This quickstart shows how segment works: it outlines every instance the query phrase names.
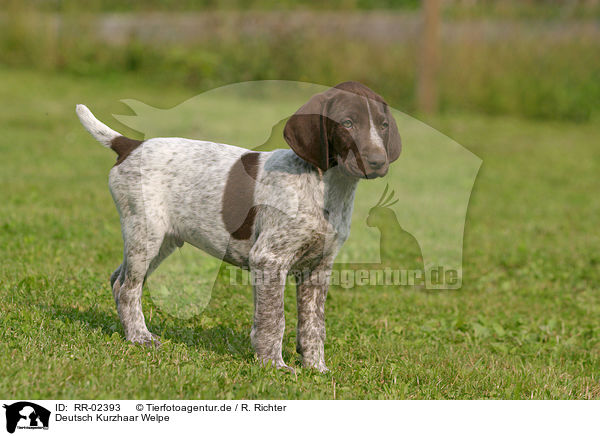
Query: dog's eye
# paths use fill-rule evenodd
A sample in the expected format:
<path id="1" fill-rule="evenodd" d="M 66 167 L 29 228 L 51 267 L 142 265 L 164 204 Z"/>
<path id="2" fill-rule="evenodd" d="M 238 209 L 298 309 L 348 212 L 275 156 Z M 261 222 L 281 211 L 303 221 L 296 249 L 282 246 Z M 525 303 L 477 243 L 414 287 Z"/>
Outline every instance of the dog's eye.
<path id="1" fill-rule="evenodd" d="M 346 120 L 345 120 L 341 123 L 343 127 L 347 128 L 351 128 L 353 125 L 352 121 L 348 119 Z"/>
<path id="2" fill-rule="evenodd" d="M 387 127 L 389 126 L 388 122 L 384 121 L 381 126 L 382 128 L 383 129 L 389 128 Z"/>

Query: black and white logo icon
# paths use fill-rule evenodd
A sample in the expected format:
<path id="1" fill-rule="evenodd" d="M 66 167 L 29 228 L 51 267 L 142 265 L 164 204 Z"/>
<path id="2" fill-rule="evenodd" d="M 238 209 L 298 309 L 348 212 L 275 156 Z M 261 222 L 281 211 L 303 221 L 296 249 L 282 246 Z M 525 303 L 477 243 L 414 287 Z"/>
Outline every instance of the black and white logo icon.
<path id="1" fill-rule="evenodd" d="M 14 433 L 16 429 L 48 429 L 50 417 L 50 411 L 34 403 L 22 401 L 24 402 L 17 402 L 10 405 L 2 405 L 6 410 L 6 429 L 10 434 Z"/>

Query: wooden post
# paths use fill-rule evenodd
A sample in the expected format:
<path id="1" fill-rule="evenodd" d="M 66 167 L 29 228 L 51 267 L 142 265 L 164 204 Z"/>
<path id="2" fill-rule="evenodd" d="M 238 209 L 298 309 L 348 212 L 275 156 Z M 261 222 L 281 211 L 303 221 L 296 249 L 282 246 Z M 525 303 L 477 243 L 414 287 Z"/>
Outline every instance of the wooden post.
<path id="1" fill-rule="evenodd" d="M 440 0 L 423 0 L 422 13 L 423 17 L 420 46 L 417 85 L 417 107 L 419 111 L 429 114 L 436 112 L 438 107 L 437 82 L 437 72 L 439 61 L 439 42 L 440 20 Z"/>

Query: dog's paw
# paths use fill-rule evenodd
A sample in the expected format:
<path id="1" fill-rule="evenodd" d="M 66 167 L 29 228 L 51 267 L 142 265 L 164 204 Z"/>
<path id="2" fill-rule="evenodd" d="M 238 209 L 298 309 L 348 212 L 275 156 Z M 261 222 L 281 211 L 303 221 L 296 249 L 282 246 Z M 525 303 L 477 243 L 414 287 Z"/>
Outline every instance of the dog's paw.
<path id="1" fill-rule="evenodd" d="M 268 367 L 272 367 L 276 369 L 283 370 L 289 372 L 293 374 L 297 374 L 296 373 L 295 369 L 289 366 L 281 359 L 266 358 L 260 359 L 259 357 L 259 360 L 262 366 Z"/>
<path id="2" fill-rule="evenodd" d="M 282 364 L 284 365 L 276 366 L 277 369 L 287 371 L 285 372 L 290 372 L 292 375 L 296 375 L 296 370 L 292 367 L 289 366 L 285 364 Z"/>
<path id="3" fill-rule="evenodd" d="M 152 347 L 157 348 L 161 346 L 161 343 L 159 339 L 159 336 L 154 334 L 149 333 L 144 335 L 135 336 L 129 339 L 130 342 L 152 348 Z"/>
<path id="4" fill-rule="evenodd" d="M 308 369 L 313 369 L 318 371 L 321 373 L 325 373 L 329 372 L 329 370 L 323 361 L 312 362 L 304 361 L 303 360 L 302 367 Z"/>

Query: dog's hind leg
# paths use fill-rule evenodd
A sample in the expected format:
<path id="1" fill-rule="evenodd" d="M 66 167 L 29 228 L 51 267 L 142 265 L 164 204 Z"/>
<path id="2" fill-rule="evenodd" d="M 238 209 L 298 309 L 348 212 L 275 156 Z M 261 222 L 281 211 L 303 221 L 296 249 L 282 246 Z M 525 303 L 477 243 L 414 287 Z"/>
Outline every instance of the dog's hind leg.
<path id="1" fill-rule="evenodd" d="M 121 272 L 122 267 L 122 263 L 111 275 L 110 280 L 111 288 L 113 288 L 115 283 L 119 276 Z"/>
<path id="2" fill-rule="evenodd" d="M 183 242 L 173 237 L 167 236 L 164 238 L 158 253 L 151 261 L 148 269 L 146 273 L 146 279 L 150 276 L 159 265 L 164 260 L 178 247 L 182 247 Z"/>
<path id="3" fill-rule="evenodd" d="M 127 339 L 135 343 L 149 344 L 158 344 L 157 338 L 149 332 L 146 325 L 141 303 L 142 291 L 145 280 L 150 271 L 156 267 L 160 261 L 170 254 L 176 246 L 165 234 L 164 229 L 157 227 L 147 227 L 142 238 L 138 232 L 124 232 L 124 235 L 130 236 L 134 235 L 138 237 L 125 237 L 125 254 L 123 263 L 120 268 L 118 276 L 114 273 L 113 293 L 117 306 L 117 310 Z M 131 216 L 123 223 L 125 229 L 141 229 L 141 224 L 135 216 Z"/>
<path id="4" fill-rule="evenodd" d="M 113 298 L 115 299 L 115 303 L 118 303 L 118 295 L 121 288 L 121 283 L 123 279 L 121 272 L 125 272 L 125 268 L 122 266 L 126 264 L 124 260 L 123 262 L 110 276 L 110 287 L 113 292 Z"/>
<path id="5" fill-rule="evenodd" d="M 123 261 L 115 271 L 111 275 L 110 280 L 111 288 L 115 302 L 118 306 L 118 296 L 120 291 L 121 285 L 124 281 L 124 276 L 126 268 L 126 255 L 124 252 L 124 257 Z"/>

